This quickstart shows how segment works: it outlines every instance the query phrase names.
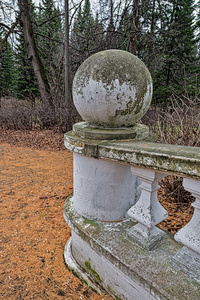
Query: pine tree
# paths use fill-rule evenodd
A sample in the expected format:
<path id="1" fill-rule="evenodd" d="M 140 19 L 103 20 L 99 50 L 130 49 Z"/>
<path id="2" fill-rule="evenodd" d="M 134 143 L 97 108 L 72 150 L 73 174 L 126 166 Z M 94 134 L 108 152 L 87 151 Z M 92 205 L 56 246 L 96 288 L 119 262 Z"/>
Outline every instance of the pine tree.
<path id="1" fill-rule="evenodd" d="M 28 54 L 26 49 L 24 40 L 23 36 L 23 32 L 17 38 L 15 59 L 17 70 L 17 97 L 23 99 L 30 100 L 30 99 L 34 102 L 36 97 L 39 96 L 39 92 L 36 78 L 30 61 L 28 58 Z"/>
<path id="2" fill-rule="evenodd" d="M 200 0 L 199 0 L 196 6 L 198 14 L 197 15 L 195 27 L 196 31 L 196 52 L 197 60 L 196 69 L 196 73 L 199 74 L 200 72 L 200 55 L 199 57 L 200 51 Z"/>
<path id="3" fill-rule="evenodd" d="M 36 29 L 37 37 L 37 43 L 39 50 L 40 56 L 45 68 L 52 89 L 58 75 L 60 68 L 60 63 L 62 62 L 63 50 L 63 44 L 62 46 L 63 38 L 63 34 L 61 22 L 60 12 L 58 8 L 56 8 L 53 0 L 43 0 L 40 5 L 38 14 L 36 18 L 38 25 Z"/>
<path id="4" fill-rule="evenodd" d="M 37 79 L 36 78 L 31 61 L 28 56 L 27 48 L 25 45 L 25 40 L 23 31 L 21 27 L 22 26 L 18 26 L 18 31 L 19 33 L 16 38 L 15 54 L 15 58 L 17 70 L 17 98 L 22 99 L 30 100 L 35 103 L 35 98 L 40 96 Z M 33 3 L 31 1 L 30 3 L 30 11 L 31 15 L 35 20 L 36 16 L 35 7 Z M 35 31 L 35 24 L 33 24 L 33 28 Z"/>
<path id="5" fill-rule="evenodd" d="M 143 0 L 140 9 L 141 18 L 140 22 L 140 26 L 138 34 L 138 55 L 144 62 L 148 67 L 153 76 L 155 71 L 159 65 L 159 61 L 161 53 L 160 52 L 160 46 L 158 43 L 160 36 L 160 19 L 161 21 L 163 16 L 159 9 L 159 2 L 155 0 Z"/>
<path id="6" fill-rule="evenodd" d="M 94 23 L 95 23 L 91 10 L 90 0 L 85 0 L 83 8 L 81 15 L 80 24 L 81 22 L 81 28 L 80 32 L 82 40 L 81 43 L 81 51 L 84 56 L 89 56 L 93 51 L 91 50 L 95 47 L 93 38 L 94 30 Z"/>
<path id="7" fill-rule="evenodd" d="M 155 40 L 158 17 L 157 13 L 156 0 L 143 0 L 141 1 L 131 1 L 131 6 L 129 1 L 125 1 L 125 5 L 122 12 L 117 31 L 118 33 L 118 39 L 120 42 L 119 47 L 132 53 L 136 55 L 142 59 L 149 67 L 153 65 L 153 61 L 155 57 Z"/>
<path id="8" fill-rule="evenodd" d="M 109 17 L 109 21 L 106 32 L 106 36 L 105 40 L 106 44 L 106 49 L 111 49 L 118 48 L 118 42 L 117 37 L 116 30 L 114 22 L 114 5 L 113 0 L 109 0 L 108 3 Z"/>
<path id="9" fill-rule="evenodd" d="M 190 78 L 195 73 L 194 64 L 196 57 L 195 47 L 196 43 L 195 37 L 194 16 L 194 0 L 169 0 L 165 12 L 165 18 L 163 15 L 162 25 L 160 32 L 160 48 L 162 52 L 162 56 L 158 59 L 162 59 L 162 63 L 155 73 L 154 95 L 158 101 L 164 100 L 171 96 L 171 94 L 176 94 L 181 95 L 184 91 L 184 81 Z"/>
<path id="10" fill-rule="evenodd" d="M 73 51 L 72 58 L 73 56 L 72 67 L 72 72 L 74 72 L 81 63 L 89 56 L 95 52 L 101 50 L 98 46 L 99 41 L 98 36 L 102 38 L 102 33 L 98 33 L 101 27 L 101 25 L 96 17 L 96 21 L 93 17 L 90 4 L 90 0 L 85 0 L 83 7 L 79 6 L 79 9 L 76 16 L 72 30 L 71 41 L 71 46 L 74 48 L 70 50 Z"/>
<path id="11" fill-rule="evenodd" d="M 118 46 L 115 48 L 119 48 L 126 51 L 129 51 L 130 47 L 130 38 L 131 28 L 132 18 L 129 6 L 127 5 L 125 5 L 124 9 L 123 9 L 117 30 L 117 36 Z"/>
<path id="12" fill-rule="evenodd" d="M 104 28 L 103 24 L 100 19 L 99 21 L 99 15 L 97 11 L 96 16 L 94 22 L 94 35 L 93 39 L 95 44 L 95 48 L 96 50 L 94 51 L 100 51 L 105 49 L 105 43 Z"/>
<path id="13" fill-rule="evenodd" d="M 14 55 L 13 51 L 9 42 L 7 40 L 7 42 L 2 53 L 0 55 L 0 97 L 3 96 L 14 96 L 16 92 L 16 73 L 17 73 L 14 60 Z"/>
<path id="14" fill-rule="evenodd" d="M 81 34 L 83 30 L 82 21 L 82 10 L 81 5 L 80 5 L 77 13 L 75 17 L 74 24 L 72 31 L 71 38 L 71 44 L 73 44 L 74 48 L 78 51 L 80 50 L 81 42 L 82 42 L 82 38 Z"/>

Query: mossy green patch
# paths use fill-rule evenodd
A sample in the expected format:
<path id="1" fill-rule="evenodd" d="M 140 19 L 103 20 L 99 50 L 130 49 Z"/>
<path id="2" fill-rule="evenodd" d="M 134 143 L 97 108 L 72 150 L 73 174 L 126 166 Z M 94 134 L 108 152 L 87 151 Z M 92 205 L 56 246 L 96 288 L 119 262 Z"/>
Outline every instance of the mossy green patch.
<path id="1" fill-rule="evenodd" d="M 84 263 L 86 268 L 95 278 L 99 283 L 102 283 L 102 281 L 99 275 L 91 266 L 91 265 L 90 261 L 85 261 L 85 263 Z"/>
<path id="2" fill-rule="evenodd" d="M 73 196 L 73 194 L 69 196 L 66 200 L 64 206 L 64 214 L 67 210 L 67 215 L 70 220 L 72 220 L 74 216 L 74 211 L 70 209 L 69 209 L 71 205 L 70 206 L 71 200 L 71 199 Z"/>
<path id="3" fill-rule="evenodd" d="M 122 298 L 114 293 L 114 292 L 110 286 L 108 284 L 107 289 L 112 295 L 116 300 L 122 300 Z"/>
<path id="4" fill-rule="evenodd" d="M 96 222 L 93 220 L 91 220 L 84 218 L 84 224 L 88 224 L 98 229 L 100 229 L 100 225 Z"/>
<path id="5" fill-rule="evenodd" d="M 98 294 L 100 293 L 96 290 L 96 289 L 91 286 L 89 286 L 90 290 Z"/>

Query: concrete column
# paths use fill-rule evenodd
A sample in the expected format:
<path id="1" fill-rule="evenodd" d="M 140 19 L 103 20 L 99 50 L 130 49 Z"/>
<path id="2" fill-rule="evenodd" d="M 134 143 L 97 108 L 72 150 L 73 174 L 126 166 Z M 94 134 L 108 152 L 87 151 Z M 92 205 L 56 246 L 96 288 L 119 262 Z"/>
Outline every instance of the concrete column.
<path id="1" fill-rule="evenodd" d="M 192 193 L 192 194 L 196 199 L 196 200 L 192 205 L 194 208 L 194 214 L 192 218 L 188 224 L 178 231 L 175 235 L 175 240 L 192 250 L 199 254 L 200 254 L 200 181 L 192 179 L 187 178 L 183 178 L 183 185 L 186 190 Z"/>
<path id="2" fill-rule="evenodd" d="M 73 197 L 74 207 L 78 213 L 86 218 L 101 221 L 119 221 L 125 219 L 127 215 L 127 210 L 136 202 L 137 188 L 137 181 L 136 176 L 131 173 L 131 169 L 129 165 L 93 158 L 74 153 L 74 193 Z"/>
<path id="3" fill-rule="evenodd" d="M 196 200 L 192 205 L 195 210 L 192 218 L 189 223 L 177 232 L 174 237 L 177 242 L 181 243 L 184 247 L 181 248 L 173 258 L 173 262 L 176 268 L 183 270 L 187 273 L 198 282 L 200 282 L 199 269 L 200 271 L 200 181 L 188 178 L 183 178 L 183 185 L 185 189 L 192 193 Z"/>
<path id="4" fill-rule="evenodd" d="M 164 177 L 164 174 L 155 171 L 150 169 L 135 167 L 131 168 L 132 173 L 140 178 L 142 182 L 140 186 L 141 190 L 141 195 L 139 201 L 132 207 L 128 211 L 128 215 L 135 220 L 138 221 L 138 224 L 134 226 L 129 230 L 128 234 L 130 238 L 137 242 L 143 247 L 149 250 L 154 248 L 162 241 L 165 236 L 164 232 L 156 227 L 155 226 L 162 221 L 168 216 L 167 211 L 162 207 L 157 198 L 158 182 L 160 180 Z"/>

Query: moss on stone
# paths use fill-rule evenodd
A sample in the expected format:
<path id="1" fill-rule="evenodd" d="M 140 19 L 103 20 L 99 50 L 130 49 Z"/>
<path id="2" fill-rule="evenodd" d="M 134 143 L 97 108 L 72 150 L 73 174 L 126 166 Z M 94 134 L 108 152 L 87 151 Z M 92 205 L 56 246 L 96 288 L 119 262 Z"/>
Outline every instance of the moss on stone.
<path id="1" fill-rule="evenodd" d="M 100 229 L 100 225 L 96 222 L 94 220 L 90 220 L 86 218 L 84 218 L 84 224 L 88 224 L 98 229 Z"/>
<path id="2" fill-rule="evenodd" d="M 85 144 L 95 144 L 101 142 L 99 141 L 116 140 L 120 140 L 129 139 L 133 140 L 140 139 L 145 139 L 149 137 L 149 127 L 143 124 L 136 124 L 127 128 L 126 127 L 116 128 L 98 128 L 91 126 L 86 122 L 82 122 L 74 124 L 73 128 L 73 132 L 74 133 L 70 132 L 65 135 L 65 138 L 68 142 L 68 146 L 70 151 L 72 147 L 80 147 L 84 148 Z"/>
<path id="3" fill-rule="evenodd" d="M 88 261 L 84 261 L 86 262 L 84 263 L 86 268 L 94 277 L 99 283 L 102 283 L 102 281 L 99 275 L 91 266 L 91 264 L 89 260 Z"/>
<path id="4" fill-rule="evenodd" d="M 122 298 L 114 293 L 113 289 L 108 285 L 107 286 L 107 290 L 115 299 L 116 300 L 122 300 Z"/>
<path id="5" fill-rule="evenodd" d="M 71 202 L 73 195 L 70 195 L 66 200 L 64 204 L 64 214 L 67 210 L 67 215 L 70 221 L 71 220 L 72 220 L 74 216 L 75 212 L 73 210 L 69 209 L 71 206 Z"/>

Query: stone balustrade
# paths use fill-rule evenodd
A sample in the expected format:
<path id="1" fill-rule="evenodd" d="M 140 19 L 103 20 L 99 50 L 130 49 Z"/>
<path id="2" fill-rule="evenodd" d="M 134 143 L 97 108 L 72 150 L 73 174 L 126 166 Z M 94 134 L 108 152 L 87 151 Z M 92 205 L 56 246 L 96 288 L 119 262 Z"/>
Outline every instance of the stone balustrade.
<path id="1" fill-rule="evenodd" d="M 137 114 L 136 122 L 147 109 L 140 104 L 145 98 L 149 105 L 151 82 L 148 72 L 142 64 L 122 51 L 113 50 L 95 55 L 85 63 L 75 78 L 75 104 L 86 121 L 75 124 L 72 131 L 65 134 L 65 147 L 73 152 L 74 158 L 74 194 L 66 200 L 64 208 L 64 218 L 72 230 L 72 236 L 66 245 L 64 253 L 66 264 L 92 287 L 99 292 L 106 290 L 117 299 L 135 300 L 180 299 L 200 300 L 200 170 L 200 153 L 199 148 L 171 145 L 158 144 L 155 137 L 149 133 L 148 127 L 132 121 Z M 158 228 L 157 225 L 167 217 L 167 213 L 158 200 L 157 196 L 158 184 L 161 179 L 170 174 L 183 176 L 183 187 L 197 199 L 193 204 L 194 214 L 190 222 L 176 233 L 175 236 Z M 124 94 L 132 79 L 128 78 L 128 82 L 125 86 L 127 72 L 133 79 L 131 91 L 133 98 L 129 95 L 126 105 L 118 102 L 116 108 L 112 101 L 119 98 L 126 102 Z M 143 84 L 146 88 L 139 87 L 139 92 L 137 88 L 139 79 L 135 79 L 134 71 L 146 73 L 147 83 L 143 77 Z M 122 81 L 120 85 L 116 78 L 117 71 Z M 131 72 L 126 65 L 127 61 L 131 64 Z M 121 74 L 121 65 L 126 72 Z M 101 112 L 96 112 L 99 104 Z M 114 70 L 110 76 L 109 69 Z M 117 128 L 116 123 L 121 123 Z M 114 77 L 113 82 L 110 77 Z"/>

